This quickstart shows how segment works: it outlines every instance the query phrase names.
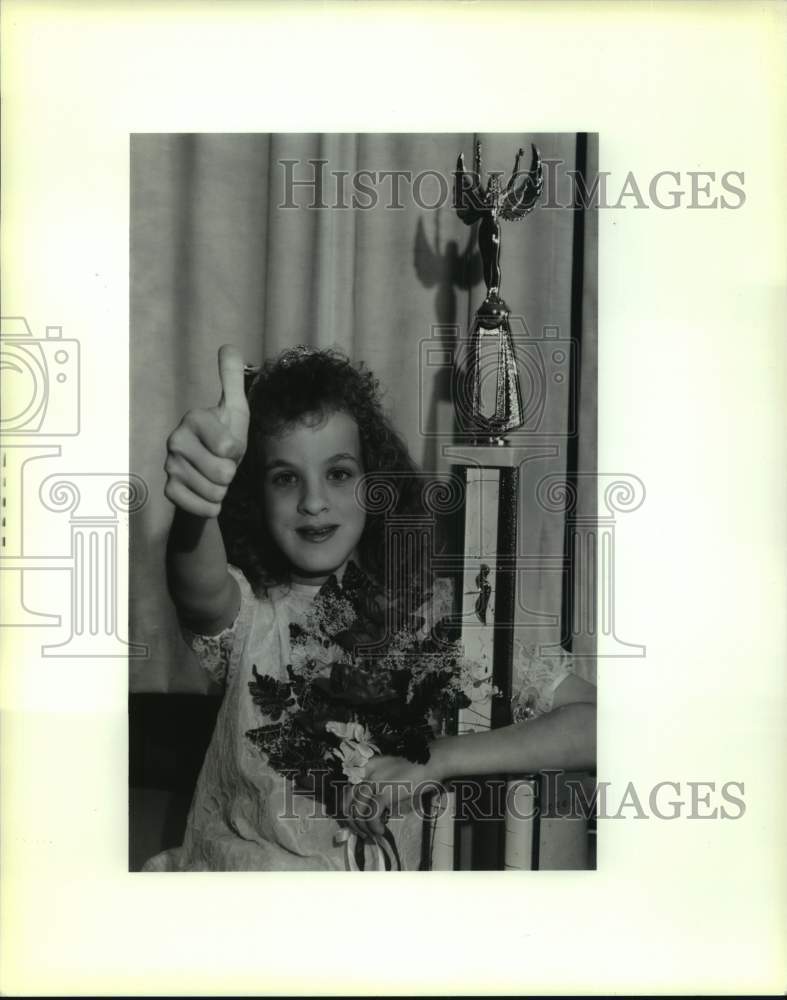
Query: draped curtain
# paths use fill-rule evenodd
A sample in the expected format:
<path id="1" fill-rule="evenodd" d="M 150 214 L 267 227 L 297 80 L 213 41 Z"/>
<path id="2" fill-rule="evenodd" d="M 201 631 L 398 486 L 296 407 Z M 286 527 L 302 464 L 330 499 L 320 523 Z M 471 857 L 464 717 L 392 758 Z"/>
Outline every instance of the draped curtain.
<path id="1" fill-rule="evenodd" d="M 580 473 L 596 471 L 596 213 L 573 209 L 570 170 L 596 174 L 596 137 L 572 134 L 425 134 L 133 135 L 131 142 L 131 469 L 149 485 L 150 500 L 130 521 L 130 639 L 148 647 L 147 657 L 131 659 L 131 688 L 136 691 L 205 691 L 208 685 L 179 636 L 164 577 L 164 549 L 172 508 L 163 496 L 165 439 L 189 408 L 213 405 L 219 397 L 216 352 L 221 343 L 236 343 L 251 364 L 296 343 L 338 348 L 369 365 L 386 388 L 385 408 L 426 471 L 447 471 L 434 433 L 451 427 L 447 366 L 424 363 L 423 342 L 448 343 L 454 327 L 463 335 L 484 295 L 474 228 L 463 225 L 451 206 L 450 185 L 458 151 L 471 163 L 475 138 L 483 140 L 484 168 L 509 174 L 518 145 L 534 141 L 546 162 L 548 199 L 521 223 L 503 225 L 501 293 L 532 336 L 574 337 L 573 377 L 548 391 L 540 428 L 556 446 L 552 456 L 527 463 L 522 475 L 519 552 L 551 559 L 565 552 L 566 515 L 536 502 L 536 486 L 545 475 L 563 476 L 576 484 L 579 511 L 595 512 L 595 482 Z M 542 615 L 544 624 L 527 637 L 535 642 L 557 642 L 570 605 L 571 577 L 546 567 L 523 575 L 520 597 L 522 616 Z M 572 639 L 584 672 L 592 674 L 593 635 L 589 631 Z"/>

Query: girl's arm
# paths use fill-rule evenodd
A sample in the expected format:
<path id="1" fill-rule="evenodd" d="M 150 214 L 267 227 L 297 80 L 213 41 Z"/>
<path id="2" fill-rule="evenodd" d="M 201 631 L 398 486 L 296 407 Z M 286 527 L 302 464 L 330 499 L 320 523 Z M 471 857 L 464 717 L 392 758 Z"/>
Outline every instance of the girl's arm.
<path id="1" fill-rule="evenodd" d="M 169 591 L 181 619 L 190 630 L 203 635 L 217 634 L 234 622 L 240 604 L 240 591 L 237 583 L 228 572 L 225 548 L 216 518 L 202 518 L 188 513 L 182 509 L 176 509 L 167 544 L 167 576 Z"/>
<path id="2" fill-rule="evenodd" d="M 190 629 L 203 634 L 216 634 L 232 623 L 238 611 L 240 596 L 238 585 L 228 572 L 225 548 L 217 520 L 223 499 L 246 449 L 249 412 L 243 385 L 243 361 L 238 351 L 226 345 L 219 352 L 219 369 L 222 392 L 219 404 L 213 408 L 193 410 L 186 414 L 167 441 L 165 495 L 176 507 L 167 547 L 167 576 L 170 593 L 181 618 Z"/>
<path id="3" fill-rule="evenodd" d="M 571 770 L 594 769 L 596 760 L 596 687 L 574 674 L 570 674 L 558 685 L 553 698 L 551 711 L 534 719 L 490 731 L 441 738 L 432 743 L 430 760 L 427 766 L 434 780 L 442 781 L 463 776 L 499 773 L 534 772 L 548 768 Z"/>
<path id="4" fill-rule="evenodd" d="M 430 759 L 426 766 L 426 775 L 438 782 L 457 777 L 498 773 L 529 773 L 547 769 L 581 770 L 594 768 L 596 753 L 596 704 L 577 702 L 560 706 L 547 714 L 531 720 L 491 731 L 441 738 L 432 744 Z"/>
<path id="5" fill-rule="evenodd" d="M 432 742 L 430 758 L 426 764 L 414 764 L 401 757 L 372 757 L 366 768 L 366 780 L 372 784 L 359 795 L 348 795 L 347 813 L 355 830 L 364 836 L 381 834 L 384 830 L 385 812 L 404 805 L 427 782 L 443 782 L 455 778 L 500 774 L 534 773 L 546 769 L 577 770 L 594 769 L 596 760 L 596 688 L 575 675 L 569 675 L 556 690 L 552 711 L 537 718 L 489 731 L 440 738 Z"/>

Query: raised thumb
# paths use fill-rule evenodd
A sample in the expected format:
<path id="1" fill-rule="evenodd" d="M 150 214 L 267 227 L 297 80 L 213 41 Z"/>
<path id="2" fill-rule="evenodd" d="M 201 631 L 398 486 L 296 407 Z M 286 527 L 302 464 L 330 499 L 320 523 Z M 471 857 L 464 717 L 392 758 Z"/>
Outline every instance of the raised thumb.
<path id="1" fill-rule="evenodd" d="M 248 413 L 248 406 L 244 386 L 244 364 L 242 355 L 236 347 L 228 344 L 221 347 L 218 353 L 218 366 L 221 389 L 220 407 L 242 413 Z"/>

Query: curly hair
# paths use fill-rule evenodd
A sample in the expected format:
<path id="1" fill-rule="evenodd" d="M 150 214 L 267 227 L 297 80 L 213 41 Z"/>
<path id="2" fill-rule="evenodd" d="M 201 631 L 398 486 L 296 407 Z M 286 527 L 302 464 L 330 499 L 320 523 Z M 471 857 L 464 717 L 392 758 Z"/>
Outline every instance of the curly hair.
<path id="1" fill-rule="evenodd" d="M 362 362 L 354 366 L 346 356 L 335 349 L 321 350 L 297 347 L 265 362 L 247 388 L 250 410 L 249 440 L 246 454 L 225 499 L 219 519 L 229 560 L 243 571 L 255 591 L 264 593 L 270 585 L 289 582 L 290 566 L 272 538 L 266 523 L 261 470 L 265 435 L 277 434 L 315 414 L 348 413 L 359 429 L 366 496 L 366 522 L 357 550 L 361 568 L 393 597 L 416 608 L 432 584 L 423 545 L 397 545 L 395 554 L 387 553 L 385 521 L 388 516 L 416 516 L 428 513 L 424 500 L 423 478 L 403 442 L 382 410 L 379 382 Z M 396 566 L 386 564 L 386 556 L 396 560 Z"/>

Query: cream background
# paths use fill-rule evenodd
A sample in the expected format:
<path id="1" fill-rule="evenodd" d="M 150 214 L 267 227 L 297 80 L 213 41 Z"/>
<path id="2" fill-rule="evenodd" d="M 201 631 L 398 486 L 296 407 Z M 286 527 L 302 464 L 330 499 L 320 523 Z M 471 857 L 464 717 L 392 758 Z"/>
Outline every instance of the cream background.
<path id="1" fill-rule="evenodd" d="M 601 821 L 598 873 L 404 876 L 396 880 L 255 874 L 151 878 L 126 872 L 126 663 L 41 660 L 39 633 L 0 631 L 2 646 L 2 967 L 0 985 L 4 993 L 461 992 L 781 992 L 785 983 L 785 580 L 784 379 L 785 279 L 785 7 L 777 4 L 348 5 L 47 3 L 7 0 L 3 7 L 3 314 L 24 314 L 37 335 L 51 323 L 82 342 L 85 431 L 65 447 L 58 470 L 118 472 L 128 468 L 128 134 L 137 131 L 465 130 L 477 120 L 487 131 L 598 130 L 601 164 L 621 183 L 628 169 L 647 179 L 660 169 L 745 170 L 747 202 L 738 212 L 608 210 L 600 213 L 599 471 L 636 473 L 647 485 L 647 501 L 618 531 L 618 617 L 626 638 L 647 644 L 647 658 L 600 663 L 599 774 L 620 797 L 629 779 L 644 791 L 657 780 L 745 781 L 746 814 L 740 821 Z M 487 53 L 494 70 L 479 71 L 479 53 Z"/>

